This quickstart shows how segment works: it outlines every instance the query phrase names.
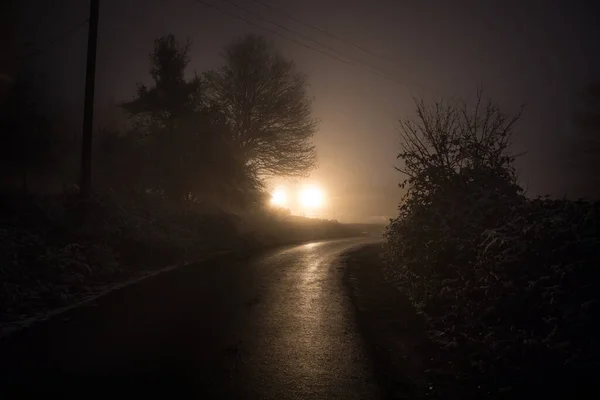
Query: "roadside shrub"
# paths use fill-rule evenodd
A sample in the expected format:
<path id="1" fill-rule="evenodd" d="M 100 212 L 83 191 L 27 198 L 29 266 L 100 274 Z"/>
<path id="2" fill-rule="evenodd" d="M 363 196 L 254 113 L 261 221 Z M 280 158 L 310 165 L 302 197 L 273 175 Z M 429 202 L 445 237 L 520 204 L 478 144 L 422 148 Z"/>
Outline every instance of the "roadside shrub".
<path id="1" fill-rule="evenodd" d="M 519 118 L 506 116 L 491 102 L 482 105 L 481 92 L 474 109 L 461 102 L 454 103 L 436 102 L 431 107 L 422 102 L 417 103 L 417 121 L 406 120 L 401 122 L 402 151 L 398 156 L 404 164 L 399 170 L 407 177 L 400 186 L 407 190 L 399 209 L 399 215 L 387 228 L 386 237 L 389 243 L 390 278 L 405 287 L 410 287 L 414 302 L 420 310 L 438 294 L 441 282 L 448 279 L 459 279 L 472 273 L 479 237 L 483 231 L 494 227 L 511 213 L 511 209 L 523 201 L 522 190 L 516 183 L 516 176 L 513 166 L 514 157 L 508 153 L 514 124 Z"/>
<path id="2" fill-rule="evenodd" d="M 83 205 L 76 194 L 60 196 L 0 196 L 0 324 L 42 310 L 72 303 L 76 299 L 101 289 L 105 285 L 127 279 L 138 273 L 198 258 L 209 252 L 224 250 L 245 250 L 299 241 L 349 236 L 354 232 L 335 222 L 295 217 L 261 208 L 240 211 L 237 215 L 202 203 L 190 201 L 174 203 L 156 195 L 131 193 L 124 195 L 110 191 L 95 196 Z"/>
<path id="3" fill-rule="evenodd" d="M 476 356 L 483 366 L 485 360 L 480 354 L 492 359 L 494 368 L 489 373 L 502 369 L 510 377 L 527 376 L 531 378 L 542 365 L 548 376 L 560 377 L 561 381 L 569 381 L 598 366 L 600 347 L 596 339 L 600 333 L 597 321 L 600 316 L 599 270 L 600 260 L 600 204 L 577 201 L 541 199 L 537 198 L 516 209 L 511 219 L 498 227 L 484 232 L 480 241 L 476 267 L 480 272 L 478 280 L 469 287 L 468 301 L 463 304 L 460 318 L 469 323 L 464 310 L 478 315 L 482 326 L 475 330 L 485 329 L 485 336 L 473 336 L 471 341 L 478 351 Z M 478 302 L 471 299 L 482 299 Z"/>
<path id="4" fill-rule="evenodd" d="M 515 158 L 508 154 L 512 126 L 517 119 L 505 117 L 492 103 L 481 109 L 481 95 L 474 109 L 470 109 L 463 103 L 426 107 L 422 102 L 417 104 L 418 123 L 407 121 L 402 123 L 403 151 L 399 156 L 404 162 L 403 172 L 409 177 L 401 184 L 408 190 L 399 209 L 399 216 L 391 222 L 385 233 L 389 245 L 387 277 L 405 291 L 415 307 L 428 323 L 430 337 L 450 354 L 460 378 L 480 396 L 520 390 L 533 387 L 551 392 L 562 384 L 579 385 L 600 363 L 598 342 L 600 309 L 599 272 L 600 258 L 599 203 L 541 198 L 530 200 L 523 197 L 512 164 Z"/>
<path id="5" fill-rule="evenodd" d="M 3 196 L 0 212 L 0 302 L 3 306 L 0 323 L 40 310 L 68 304 L 78 297 L 94 291 L 107 284 L 126 279 L 137 272 L 171 264 L 198 255 L 205 249 L 208 235 L 198 228 L 205 222 L 218 232 L 218 224 L 198 212 L 180 211 L 150 196 L 134 198 L 118 196 L 112 192 L 92 198 L 85 206 L 85 214 L 77 196 Z"/>

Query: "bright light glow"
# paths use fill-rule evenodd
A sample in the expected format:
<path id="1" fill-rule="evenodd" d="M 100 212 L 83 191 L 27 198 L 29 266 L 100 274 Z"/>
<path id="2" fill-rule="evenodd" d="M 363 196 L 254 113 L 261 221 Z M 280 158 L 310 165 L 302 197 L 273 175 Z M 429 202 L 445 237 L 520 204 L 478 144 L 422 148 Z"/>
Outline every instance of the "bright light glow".
<path id="1" fill-rule="evenodd" d="M 272 194 L 271 200 L 271 204 L 273 205 L 282 207 L 286 205 L 287 201 L 287 196 L 285 190 L 282 188 L 277 188 Z"/>
<path id="2" fill-rule="evenodd" d="M 300 192 L 300 203 L 303 208 L 310 209 L 320 208 L 323 204 L 323 194 L 321 190 L 315 187 L 307 187 Z"/>

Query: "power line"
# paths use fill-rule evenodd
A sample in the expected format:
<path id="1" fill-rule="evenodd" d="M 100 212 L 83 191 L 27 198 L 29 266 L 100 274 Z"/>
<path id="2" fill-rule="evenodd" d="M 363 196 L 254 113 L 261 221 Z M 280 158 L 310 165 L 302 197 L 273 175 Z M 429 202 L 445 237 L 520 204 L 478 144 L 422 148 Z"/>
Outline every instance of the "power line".
<path id="1" fill-rule="evenodd" d="M 293 38 L 285 35 L 275 30 L 256 23 L 236 14 L 230 13 L 220 7 L 202 0 L 194 0 L 194 1 L 207 7 L 218 11 L 227 16 L 244 22 L 250 25 L 257 27 L 301 46 L 320 53 L 336 60 L 355 67 L 361 67 L 360 65 L 344 59 L 335 55 L 309 45 Z M 368 71 L 381 77 L 399 84 L 403 84 L 396 79 L 382 73 L 379 73 L 375 70 L 370 70 Z"/>
<path id="2" fill-rule="evenodd" d="M 387 57 L 383 56 L 353 42 L 344 39 L 339 36 L 332 33 L 323 29 L 316 25 L 296 17 L 295 16 L 275 7 L 275 6 L 260 0 L 251 0 L 254 2 L 268 8 L 274 12 L 284 16 L 300 24 L 317 31 L 345 44 L 353 47 L 365 53 L 396 65 L 396 62 Z"/>
<path id="3" fill-rule="evenodd" d="M 24 55 L 23 58 L 27 58 L 35 56 L 41 53 L 47 49 L 61 40 L 69 36 L 75 32 L 80 28 L 85 25 L 89 22 L 89 18 L 86 19 L 68 29 L 47 42 L 43 46 L 37 50 Z"/>
<path id="4" fill-rule="evenodd" d="M 391 75 L 386 73 L 363 62 L 345 54 L 330 46 L 305 35 L 278 23 L 268 19 L 249 10 L 229 0 L 220 0 L 248 14 L 253 15 L 266 22 L 278 27 L 307 41 L 311 42 L 328 50 L 358 65 L 371 70 L 375 73 L 387 76 L 391 80 L 396 80 L 396 78 Z"/>

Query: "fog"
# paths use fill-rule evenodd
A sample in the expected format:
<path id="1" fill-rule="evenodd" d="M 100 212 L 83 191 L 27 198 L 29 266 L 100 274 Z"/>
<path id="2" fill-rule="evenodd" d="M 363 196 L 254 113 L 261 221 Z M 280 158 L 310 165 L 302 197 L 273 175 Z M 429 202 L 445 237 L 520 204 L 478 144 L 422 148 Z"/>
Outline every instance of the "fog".
<path id="1" fill-rule="evenodd" d="M 222 1 L 210 2 L 222 11 L 196 1 L 105 1 L 101 4 L 97 56 L 96 125 L 110 114 L 115 104 L 132 98 L 137 82 L 148 82 L 148 55 L 154 38 L 170 33 L 192 40 L 190 70 L 205 71 L 218 65 L 223 46 L 241 35 L 253 32 L 264 35 L 307 76 L 314 115 L 320 122 L 314 140 L 318 155 L 318 166 L 305 181 L 269 179 L 270 190 L 279 185 L 318 184 L 327 194 L 327 217 L 361 221 L 394 216 L 401 192 L 397 187 L 402 177 L 394 169 L 398 148 L 398 118 L 413 116 L 413 98 L 473 98 L 480 86 L 510 114 L 525 105 L 514 149 L 528 153 L 517 161 L 520 181 L 530 194 L 581 195 L 580 183 L 576 185 L 568 147 L 573 133 L 572 115 L 578 93 L 597 75 L 599 61 L 593 38 L 599 33 L 594 24 L 597 7 L 593 2 L 499 2 L 495 4 L 471 1 L 452 2 L 340 1 L 271 2 L 272 9 L 253 1 L 237 2 L 242 9 Z M 67 0 L 57 3 L 40 0 L 18 1 L 18 34 L 14 44 L 15 54 L 38 52 L 22 59 L 22 65 L 38 73 L 47 99 L 73 129 L 79 129 L 84 84 L 86 29 L 68 30 L 86 18 L 88 10 L 85 2 Z M 316 50 L 329 52 L 331 47 L 348 58 L 345 62 Z M 305 40 L 308 36 L 328 48 Z"/>

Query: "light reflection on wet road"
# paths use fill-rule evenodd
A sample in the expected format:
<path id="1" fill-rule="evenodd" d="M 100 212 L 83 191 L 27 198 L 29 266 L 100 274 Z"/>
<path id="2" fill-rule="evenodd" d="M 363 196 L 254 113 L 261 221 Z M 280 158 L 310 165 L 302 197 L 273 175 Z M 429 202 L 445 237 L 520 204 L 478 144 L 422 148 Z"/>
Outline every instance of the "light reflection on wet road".
<path id="1" fill-rule="evenodd" d="M 247 259 L 232 257 L 205 265 L 196 265 L 169 272 L 104 297 L 95 304 L 77 309 L 0 342 L 0 384 L 23 382 L 30 389 L 75 389 L 79 383 L 88 385 L 102 383 L 101 388 L 135 386 L 138 394 L 148 390 L 155 394 L 163 390 L 173 395 L 191 393 L 200 398 L 303 399 L 379 399 L 379 392 L 369 368 L 369 362 L 354 321 L 352 309 L 342 284 L 342 266 L 338 256 L 350 248 L 373 240 L 363 238 L 312 243 L 290 247 Z"/>
<path id="2" fill-rule="evenodd" d="M 264 278 L 272 280 L 263 300 L 256 308 L 251 320 L 257 333 L 248 349 L 245 360 L 254 367 L 251 381 L 258 382 L 257 391 L 267 393 L 269 398 L 343 398 L 365 399 L 374 397 L 375 389 L 367 368 L 368 364 L 352 319 L 351 309 L 341 286 L 340 265 L 336 260 L 340 253 L 353 244 L 352 240 L 335 243 L 327 242 L 299 246 L 260 261 L 261 269 L 276 269 Z"/>

